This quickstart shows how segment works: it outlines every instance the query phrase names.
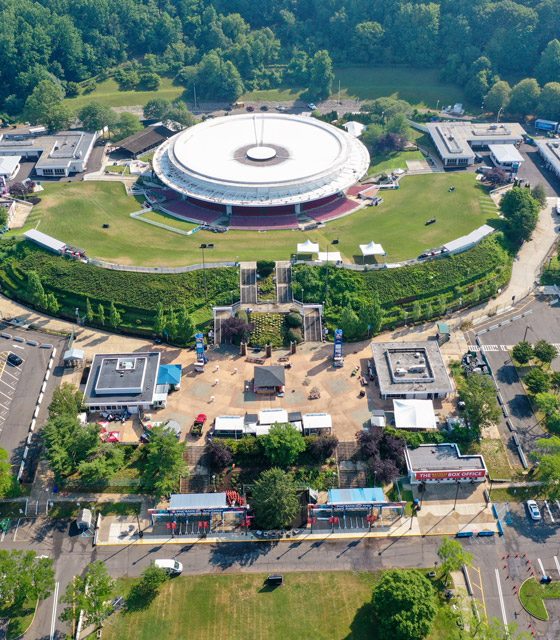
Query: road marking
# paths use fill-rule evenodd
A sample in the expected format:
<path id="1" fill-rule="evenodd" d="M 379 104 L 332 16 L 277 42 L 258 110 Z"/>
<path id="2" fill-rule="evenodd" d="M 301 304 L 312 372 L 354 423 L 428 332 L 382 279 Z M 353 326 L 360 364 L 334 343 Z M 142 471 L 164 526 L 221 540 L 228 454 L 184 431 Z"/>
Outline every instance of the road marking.
<path id="1" fill-rule="evenodd" d="M 18 382 L 19 378 L 8 371 L 7 370 L 3 372 L 5 373 L 5 374 L 11 377 Z"/>
<path id="2" fill-rule="evenodd" d="M 5 393 L 1 391 L 0 390 L 0 394 L 4 396 L 10 400 L 12 396 Z"/>
<path id="3" fill-rule="evenodd" d="M 12 344 L 12 348 L 16 348 L 19 349 L 24 350 L 24 347 L 20 345 Z"/>
<path id="4" fill-rule="evenodd" d="M 560 564 L 558 560 L 557 556 L 554 556 L 554 559 L 557 570 L 560 575 Z"/>
<path id="5" fill-rule="evenodd" d="M 20 522 L 21 519 L 19 517 L 18 519 L 14 533 L 13 541 L 15 542 L 16 540 L 18 530 Z"/>
<path id="6" fill-rule="evenodd" d="M 55 634 L 57 605 L 58 601 L 59 585 L 61 584 L 57 581 L 55 584 L 53 609 L 51 619 L 50 640 L 54 640 Z"/>
<path id="7" fill-rule="evenodd" d="M 542 576 L 546 576 L 547 575 L 545 571 L 544 567 L 540 558 L 537 558 L 538 563 L 541 571 Z"/>
<path id="8" fill-rule="evenodd" d="M 552 522 L 553 523 L 555 523 L 555 520 L 552 514 L 548 501 L 546 501 L 545 500 L 544 505 L 547 511 Z"/>
<path id="9" fill-rule="evenodd" d="M 5 385 L 11 389 L 15 391 L 15 387 L 14 387 L 4 380 L 0 379 L 0 383 L 4 384 Z"/>
<path id="10" fill-rule="evenodd" d="M 478 574 L 478 578 L 479 582 L 478 584 L 471 579 L 471 583 L 475 586 L 479 588 L 481 593 L 482 599 L 482 606 L 484 610 L 484 616 L 486 619 L 487 614 L 483 582 L 480 568 L 472 566 L 470 568 Z M 468 571 L 470 569 L 467 569 L 467 573 Z"/>
<path id="11" fill-rule="evenodd" d="M 507 626 L 508 622 L 507 621 L 505 605 L 503 597 L 502 589 L 498 570 L 496 567 L 495 573 L 497 584 L 501 610 L 504 626 L 508 627 Z"/>
<path id="12" fill-rule="evenodd" d="M 0 403 L 0 407 L 1 407 L 7 411 L 9 411 L 9 408 L 4 405 Z"/>

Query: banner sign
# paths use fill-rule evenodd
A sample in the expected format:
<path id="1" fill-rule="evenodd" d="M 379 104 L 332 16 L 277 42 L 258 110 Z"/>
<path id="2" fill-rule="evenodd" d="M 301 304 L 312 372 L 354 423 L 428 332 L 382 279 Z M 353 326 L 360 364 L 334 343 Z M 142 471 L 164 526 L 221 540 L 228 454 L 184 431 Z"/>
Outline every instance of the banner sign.
<path id="1" fill-rule="evenodd" d="M 467 479 L 484 478 L 486 474 L 486 469 L 478 469 L 476 470 L 444 471 L 424 472 L 416 472 L 414 473 L 416 480 L 458 480 Z"/>

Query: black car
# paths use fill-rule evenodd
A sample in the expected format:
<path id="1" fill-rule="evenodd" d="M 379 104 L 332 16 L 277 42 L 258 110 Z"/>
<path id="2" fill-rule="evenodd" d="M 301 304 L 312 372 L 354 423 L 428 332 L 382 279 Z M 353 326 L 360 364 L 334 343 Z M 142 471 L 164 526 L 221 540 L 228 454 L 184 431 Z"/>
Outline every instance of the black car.
<path id="1" fill-rule="evenodd" d="M 23 362 L 22 358 L 21 358 L 17 355 L 13 353 L 10 353 L 7 358 L 7 362 L 13 366 L 18 366 L 22 364 Z"/>

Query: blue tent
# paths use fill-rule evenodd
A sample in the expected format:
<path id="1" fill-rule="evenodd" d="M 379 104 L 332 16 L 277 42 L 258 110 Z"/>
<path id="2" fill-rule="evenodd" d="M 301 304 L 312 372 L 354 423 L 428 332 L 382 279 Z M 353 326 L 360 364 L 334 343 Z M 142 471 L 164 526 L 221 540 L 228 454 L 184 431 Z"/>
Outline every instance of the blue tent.
<path id="1" fill-rule="evenodd" d="M 171 385 L 175 386 L 180 384 L 181 380 L 182 370 L 182 366 L 179 364 L 168 364 L 166 365 L 160 365 L 158 372 L 157 385 Z"/>

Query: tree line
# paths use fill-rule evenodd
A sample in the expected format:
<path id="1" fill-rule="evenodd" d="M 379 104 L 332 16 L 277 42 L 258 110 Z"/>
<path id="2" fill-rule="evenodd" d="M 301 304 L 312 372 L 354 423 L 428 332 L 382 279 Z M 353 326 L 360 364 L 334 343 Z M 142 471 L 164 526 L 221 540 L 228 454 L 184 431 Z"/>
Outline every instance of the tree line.
<path id="1" fill-rule="evenodd" d="M 189 89 L 195 84 L 200 97 L 233 99 L 246 90 L 270 88 L 283 81 L 309 88 L 309 95 L 321 98 L 330 93 L 333 76 L 331 63 L 402 64 L 418 67 L 443 67 L 442 79 L 463 85 L 472 101 L 484 97 L 501 76 L 535 77 L 542 87 L 560 80 L 560 0 L 502 0 L 411 2 L 396 0 L 373 4 L 367 0 L 263 0 L 258 3 L 241 0 L 123 0 L 117 4 L 106 0 L 59 0 L 55 3 L 44 0 L 1 0 L 0 33 L 0 110 L 19 115 L 34 88 L 43 80 L 53 81 L 67 97 L 92 88 L 91 78 L 104 79 L 112 69 L 121 88 L 158 89 L 158 74 L 173 77 Z"/>

